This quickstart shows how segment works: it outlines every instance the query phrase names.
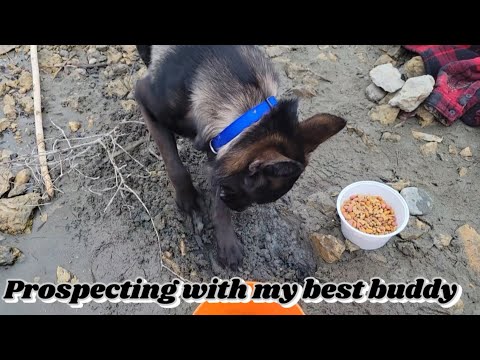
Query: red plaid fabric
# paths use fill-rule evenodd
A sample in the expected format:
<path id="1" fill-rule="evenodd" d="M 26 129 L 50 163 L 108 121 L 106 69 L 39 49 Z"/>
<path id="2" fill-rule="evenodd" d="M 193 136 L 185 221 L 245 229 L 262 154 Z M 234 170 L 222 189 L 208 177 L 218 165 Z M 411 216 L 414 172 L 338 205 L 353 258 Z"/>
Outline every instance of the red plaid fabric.
<path id="1" fill-rule="evenodd" d="M 434 90 L 426 100 L 425 105 L 444 125 L 449 126 L 458 119 L 471 126 L 480 126 L 480 45 L 405 45 L 405 49 L 418 53 L 424 61 L 426 72 L 437 80 Z"/>

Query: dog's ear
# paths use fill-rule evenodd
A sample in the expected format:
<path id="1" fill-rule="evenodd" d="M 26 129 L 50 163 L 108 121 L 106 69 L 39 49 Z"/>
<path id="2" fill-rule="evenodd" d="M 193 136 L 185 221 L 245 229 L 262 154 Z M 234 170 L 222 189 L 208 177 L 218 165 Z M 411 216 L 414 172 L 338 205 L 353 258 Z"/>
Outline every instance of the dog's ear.
<path id="1" fill-rule="evenodd" d="M 277 177 L 293 177 L 298 176 L 302 173 L 304 169 L 304 165 L 299 162 L 284 156 L 276 151 L 270 151 L 262 154 L 253 161 L 249 166 L 249 175 L 253 176 L 261 172 L 266 176 Z"/>
<path id="2" fill-rule="evenodd" d="M 304 147 L 305 154 L 307 155 L 314 151 L 319 145 L 343 129 L 347 123 L 345 119 L 330 114 L 317 114 L 306 120 L 299 123 L 299 135 Z"/>

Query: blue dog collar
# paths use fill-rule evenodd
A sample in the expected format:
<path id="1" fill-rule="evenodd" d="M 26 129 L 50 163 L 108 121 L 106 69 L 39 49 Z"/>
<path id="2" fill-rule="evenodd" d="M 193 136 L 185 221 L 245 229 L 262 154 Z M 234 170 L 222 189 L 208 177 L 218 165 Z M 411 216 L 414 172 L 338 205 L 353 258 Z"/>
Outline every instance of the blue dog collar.
<path id="1" fill-rule="evenodd" d="M 277 104 L 277 100 L 273 95 L 258 105 L 249 110 L 238 118 L 228 126 L 219 134 L 217 136 L 210 140 L 210 148 L 214 154 L 217 154 L 220 148 L 228 143 L 240 134 L 248 127 L 259 120 L 267 113 Z"/>

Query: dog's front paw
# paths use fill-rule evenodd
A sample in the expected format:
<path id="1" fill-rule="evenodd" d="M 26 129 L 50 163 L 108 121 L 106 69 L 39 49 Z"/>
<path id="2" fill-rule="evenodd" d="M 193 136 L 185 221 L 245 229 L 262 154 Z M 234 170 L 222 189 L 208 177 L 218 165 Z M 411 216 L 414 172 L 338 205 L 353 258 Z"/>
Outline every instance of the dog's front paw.
<path id="1" fill-rule="evenodd" d="M 192 186 L 187 190 L 180 191 L 176 193 L 176 203 L 180 210 L 192 216 L 193 211 L 196 210 L 196 211 L 200 210 L 200 193 Z"/>
<path id="2" fill-rule="evenodd" d="M 241 263 L 243 258 L 243 253 L 242 248 L 238 240 L 234 234 L 228 239 L 219 239 L 218 244 L 218 254 L 219 260 L 222 266 L 232 268 L 230 269 L 236 270 Z"/>

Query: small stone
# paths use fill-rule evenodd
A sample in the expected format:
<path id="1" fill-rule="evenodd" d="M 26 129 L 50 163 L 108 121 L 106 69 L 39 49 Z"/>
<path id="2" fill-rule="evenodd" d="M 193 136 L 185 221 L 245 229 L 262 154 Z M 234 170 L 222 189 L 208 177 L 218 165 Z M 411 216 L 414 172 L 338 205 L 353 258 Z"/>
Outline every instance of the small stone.
<path id="1" fill-rule="evenodd" d="M 437 142 L 429 142 L 425 144 L 421 146 L 420 145 L 420 150 L 423 156 L 429 156 L 437 154 L 438 144 Z"/>
<path id="2" fill-rule="evenodd" d="M 397 134 L 393 134 L 389 132 L 384 132 L 382 135 L 381 140 L 387 141 L 398 142 L 401 140 L 401 136 Z"/>
<path id="3" fill-rule="evenodd" d="M 293 79 L 302 74 L 306 73 L 310 70 L 304 66 L 300 64 L 296 63 L 287 63 L 285 69 L 286 74 L 288 78 Z"/>
<path id="4" fill-rule="evenodd" d="M 22 254 L 22 252 L 17 248 L 8 246 L 4 246 L 0 245 L 0 266 L 6 266 L 13 265 Z"/>
<path id="5" fill-rule="evenodd" d="M 20 105 L 23 109 L 25 113 L 30 115 L 33 114 L 34 110 L 34 102 L 32 98 L 33 97 L 27 96 L 24 97 L 19 99 L 19 103 Z"/>
<path id="6" fill-rule="evenodd" d="M 462 177 L 466 176 L 468 171 L 467 168 L 463 167 L 462 167 L 458 169 L 459 176 Z"/>
<path id="7" fill-rule="evenodd" d="M 22 195 L 7 199 L 0 199 L 0 231 L 13 235 L 27 232 L 31 229 L 32 221 L 31 215 L 33 211 L 41 199 L 40 195 L 32 192 L 25 195 Z"/>
<path id="8" fill-rule="evenodd" d="M 69 128 L 71 132 L 77 132 L 81 127 L 81 123 L 77 121 L 70 121 L 68 124 Z"/>
<path id="9" fill-rule="evenodd" d="M 422 105 L 423 106 L 418 107 L 416 111 L 416 115 L 419 119 L 419 123 L 422 128 L 430 125 L 434 123 L 435 119 L 433 114 L 431 113 Z"/>
<path id="10" fill-rule="evenodd" d="M 405 74 L 407 78 L 409 78 L 418 77 L 426 74 L 424 63 L 421 57 L 422 56 L 415 56 L 404 64 Z"/>
<path id="11" fill-rule="evenodd" d="M 386 64 L 380 65 L 372 69 L 369 74 L 372 80 L 375 85 L 380 87 L 386 91 L 391 93 L 399 90 L 403 86 L 405 82 L 401 79 L 401 75 L 398 69 L 394 68 L 392 64 L 388 63 Z"/>
<path id="12" fill-rule="evenodd" d="M 372 83 L 365 89 L 366 96 L 370 101 L 377 102 L 384 98 L 387 93 L 384 90 Z"/>
<path id="13" fill-rule="evenodd" d="M 116 49 L 114 47 L 110 47 L 107 52 L 107 63 L 109 64 L 114 63 L 118 63 L 122 57 L 123 56 L 121 52 L 120 52 Z"/>
<path id="14" fill-rule="evenodd" d="M 453 237 L 447 234 L 435 233 L 433 236 L 433 241 L 435 246 L 438 248 L 448 247 L 450 245 L 452 238 Z"/>
<path id="15" fill-rule="evenodd" d="M 412 136 L 416 139 L 425 141 L 430 142 L 438 142 L 438 143 L 442 142 L 443 138 L 438 136 L 412 130 Z"/>
<path id="16" fill-rule="evenodd" d="M 460 155 L 463 157 L 472 157 L 473 155 L 471 150 L 470 147 L 468 147 L 464 148 L 464 149 L 460 151 Z"/>
<path id="17" fill-rule="evenodd" d="M 122 108 L 126 111 L 129 112 L 133 112 L 135 109 L 137 105 L 135 100 L 122 100 L 121 103 Z"/>
<path id="18" fill-rule="evenodd" d="M 15 100 L 12 95 L 8 94 L 6 94 L 3 99 L 4 106 L 3 109 L 4 115 L 10 120 L 15 120 L 17 116 L 17 114 L 15 108 Z"/>
<path id="19" fill-rule="evenodd" d="M 457 238 L 461 240 L 464 246 L 465 251 L 467 258 L 470 267 L 477 272 L 480 272 L 480 235 L 473 227 L 468 224 L 464 224 L 456 230 L 455 235 L 456 233 Z"/>
<path id="20" fill-rule="evenodd" d="M 109 45 L 97 45 L 95 46 L 97 50 L 102 51 L 106 51 L 109 47 Z"/>
<path id="21" fill-rule="evenodd" d="M 0 120 L 0 133 L 4 131 L 10 127 L 11 123 L 9 119 L 5 118 L 1 119 Z"/>
<path id="22" fill-rule="evenodd" d="M 93 64 L 97 63 L 97 59 L 95 58 L 90 58 L 88 61 L 89 64 Z"/>
<path id="23" fill-rule="evenodd" d="M 458 154 L 458 150 L 457 150 L 456 146 L 451 144 L 450 146 L 449 144 L 449 153 L 452 155 L 456 155 Z"/>
<path id="24" fill-rule="evenodd" d="M 325 215 L 330 216 L 336 213 L 336 207 L 334 202 L 328 194 L 322 191 L 320 191 L 310 195 L 307 199 L 307 205 L 313 208 L 317 209 Z"/>
<path id="25" fill-rule="evenodd" d="M 10 186 L 10 181 L 13 177 L 13 175 L 9 168 L 2 166 L 0 166 L 0 197 L 8 191 L 9 191 L 11 184 Z"/>
<path id="26" fill-rule="evenodd" d="M 69 57 L 69 53 L 68 51 L 63 49 L 64 50 L 60 50 L 59 53 L 59 55 L 63 57 L 63 58 L 67 58 Z"/>
<path id="27" fill-rule="evenodd" d="M 385 264 L 388 262 L 385 256 L 379 253 L 373 252 L 368 252 L 367 255 L 370 259 L 376 262 L 379 262 Z"/>
<path id="28" fill-rule="evenodd" d="M 292 89 L 292 92 L 298 97 L 311 98 L 317 95 L 317 93 L 314 87 L 306 85 L 302 86 L 297 86 Z"/>
<path id="29" fill-rule="evenodd" d="M 412 242 L 408 241 L 402 241 L 396 243 L 397 248 L 402 252 L 405 256 L 414 257 L 416 252 L 415 247 Z"/>
<path id="30" fill-rule="evenodd" d="M 33 279 L 33 280 L 35 283 L 39 283 L 41 278 L 39 276 L 35 276 Z"/>
<path id="31" fill-rule="evenodd" d="M 414 217 L 411 217 L 408 222 L 407 226 L 406 227 L 399 235 L 400 238 L 407 241 L 411 241 L 415 240 L 419 238 L 431 230 L 431 227 L 427 224 Z"/>
<path id="32" fill-rule="evenodd" d="M 353 252 L 360 250 L 360 246 L 359 248 L 358 246 L 347 239 L 346 238 L 345 243 L 346 250 L 350 252 L 350 253 Z"/>
<path id="33" fill-rule="evenodd" d="M 389 101 L 390 106 L 397 106 L 401 109 L 407 112 L 411 112 L 415 110 L 430 94 L 433 90 L 434 85 L 435 81 L 433 77 L 429 75 L 426 75 L 408 79 L 405 84 L 396 96 Z"/>
<path id="34" fill-rule="evenodd" d="M 107 84 L 107 94 L 111 96 L 115 96 L 119 98 L 124 98 L 129 92 L 129 90 L 125 84 L 122 80 L 123 79 L 117 79 Z"/>
<path id="35" fill-rule="evenodd" d="M 409 209 L 410 215 L 424 215 L 430 213 L 433 207 L 433 201 L 429 194 L 425 190 L 414 187 L 405 187 L 400 193 L 404 198 L 407 203 Z"/>
<path id="36" fill-rule="evenodd" d="M 33 85 L 33 81 L 31 73 L 26 71 L 23 71 L 20 76 L 18 80 L 18 85 L 20 89 L 20 93 L 24 93 L 29 91 L 31 90 Z"/>
<path id="37" fill-rule="evenodd" d="M 70 272 L 67 270 L 59 266 L 57 266 L 56 275 L 56 282 L 57 284 L 62 283 L 69 283 L 73 284 L 78 283 L 78 278 Z"/>
<path id="38" fill-rule="evenodd" d="M 87 128 L 89 129 L 93 128 L 94 124 L 94 119 L 93 117 L 89 117 L 87 120 Z"/>
<path id="39" fill-rule="evenodd" d="M 410 186 L 410 181 L 400 180 L 394 183 L 386 183 L 393 188 L 398 191 L 402 191 L 405 188 Z"/>
<path id="40" fill-rule="evenodd" d="M 27 184 L 22 184 L 11 189 L 7 196 L 9 198 L 24 194 L 27 190 L 28 187 Z"/>
<path id="41" fill-rule="evenodd" d="M 322 259 L 328 263 L 333 263 L 339 260 L 341 256 L 345 250 L 345 246 L 343 242 L 337 238 L 331 235 L 324 235 L 316 233 L 312 233 L 310 239 L 316 252 Z"/>
<path id="42" fill-rule="evenodd" d="M 74 70 L 75 73 L 80 76 L 86 76 L 87 74 L 87 70 L 83 68 L 78 68 Z"/>
<path id="43" fill-rule="evenodd" d="M 385 97 L 381 99 L 378 103 L 380 105 L 388 104 L 388 102 L 398 93 L 388 93 Z"/>
<path id="44" fill-rule="evenodd" d="M 286 50 L 284 47 L 280 46 L 270 46 L 266 48 L 266 52 L 268 56 L 272 58 L 277 57 L 283 54 Z"/>
<path id="45" fill-rule="evenodd" d="M 377 66 L 389 63 L 393 65 L 394 66 L 396 65 L 396 61 L 386 54 L 383 54 L 375 61 L 374 66 Z"/>
<path id="46" fill-rule="evenodd" d="M 382 125 L 389 125 L 394 123 L 397 117 L 400 110 L 387 104 L 383 104 L 385 105 L 379 105 L 372 109 L 369 113 L 370 118 L 375 121 L 379 121 Z"/>

